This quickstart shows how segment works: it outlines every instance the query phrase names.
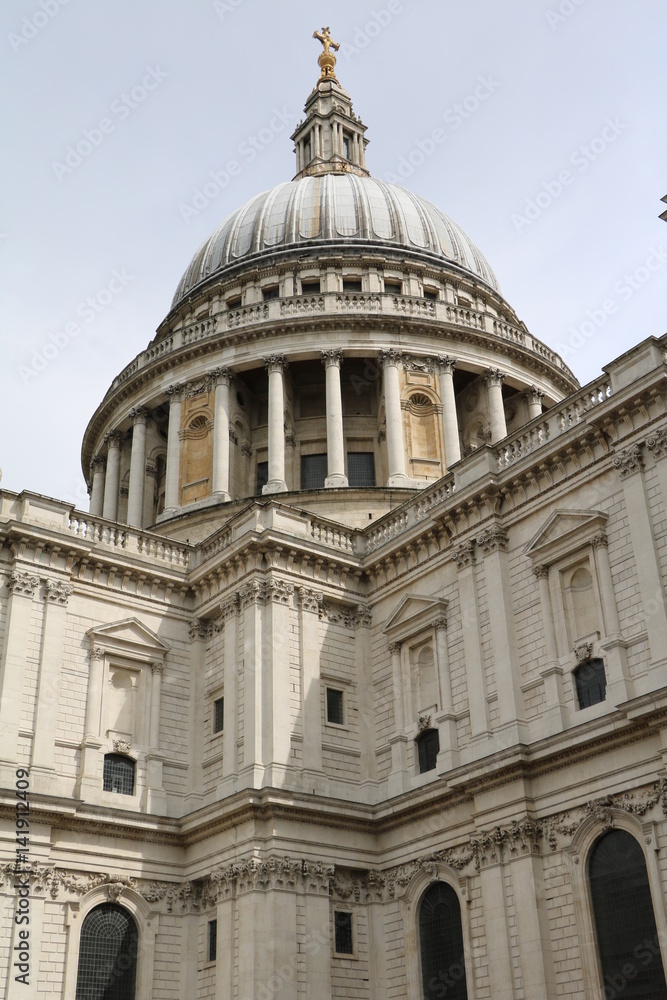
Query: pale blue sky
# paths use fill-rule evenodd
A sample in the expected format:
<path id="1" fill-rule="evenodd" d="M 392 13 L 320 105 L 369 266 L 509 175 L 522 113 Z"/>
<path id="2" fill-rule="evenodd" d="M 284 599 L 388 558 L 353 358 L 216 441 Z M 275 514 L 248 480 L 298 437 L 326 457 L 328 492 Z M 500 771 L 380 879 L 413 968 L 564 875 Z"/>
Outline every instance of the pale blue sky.
<path id="1" fill-rule="evenodd" d="M 560 351 L 582 383 L 596 377 L 602 366 L 641 339 L 667 331 L 667 225 L 658 218 L 667 189 L 667 130 L 665 123 L 667 7 L 662 0 L 360 0 L 62 0 L 3 0 L 0 17 L 3 152 L 0 244 L 2 365 L 0 369 L 0 461 L 5 489 L 28 489 L 87 506 L 78 456 L 83 429 L 113 378 L 152 338 L 194 250 L 222 219 L 256 193 L 294 175 L 290 132 L 317 77 L 315 29 L 327 24 L 342 47 L 336 72 L 368 128 L 370 173 L 380 177 L 402 176 L 406 186 L 436 203 L 471 235 L 495 269 L 504 294 L 533 333 Z M 212 172 L 222 172 L 231 159 L 241 163 L 240 172 L 196 214 L 185 209 Z M 91 151 L 77 163 L 66 148 L 88 141 Z"/>

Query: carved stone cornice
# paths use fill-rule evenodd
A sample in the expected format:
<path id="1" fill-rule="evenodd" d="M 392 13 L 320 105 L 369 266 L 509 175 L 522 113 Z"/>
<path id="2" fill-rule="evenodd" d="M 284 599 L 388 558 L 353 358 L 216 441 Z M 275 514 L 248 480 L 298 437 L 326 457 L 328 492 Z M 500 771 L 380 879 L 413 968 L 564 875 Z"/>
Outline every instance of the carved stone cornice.
<path id="1" fill-rule="evenodd" d="M 39 584 L 39 578 L 28 573 L 17 570 L 11 571 L 7 584 L 8 589 L 11 594 L 19 596 L 33 597 L 35 591 Z"/>
<path id="2" fill-rule="evenodd" d="M 434 362 L 439 373 L 452 375 L 457 364 L 457 360 L 447 355 L 438 357 Z"/>
<path id="3" fill-rule="evenodd" d="M 73 591 L 73 587 L 60 581 L 45 579 L 45 598 L 47 602 L 53 603 L 62 606 L 66 606 Z"/>
<path id="4" fill-rule="evenodd" d="M 205 908 L 215 906 L 219 901 L 254 891 L 290 890 L 328 896 L 335 870 L 333 865 L 326 865 L 320 862 L 296 861 L 286 857 L 271 856 L 265 860 L 251 859 L 238 863 L 232 863 L 213 872 L 202 883 L 202 903 Z"/>
<path id="5" fill-rule="evenodd" d="M 613 459 L 613 466 L 619 471 L 621 479 L 625 479 L 634 474 L 643 470 L 643 463 L 642 450 L 640 444 L 635 444 L 617 453 Z"/>
<path id="6" fill-rule="evenodd" d="M 324 367 L 334 366 L 340 368 L 343 362 L 343 352 L 339 349 L 333 349 L 329 350 L 325 350 L 321 351 L 321 360 Z"/>
<path id="7" fill-rule="evenodd" d="M 459 571 L 475 564 L 475 544 L 473 540 L 468 540 L 451 549 L 451 556 Z"/>
<path id="8" fill-rule="evenodd" d="M 646 440 L 646 447 L 652 452 L 655 459 L 657 460 L 661 459 L 667 455 L 667 426 L 664 425 L 653 430 Z"/>
<path id="9" fill-rule="evenodd" d="M 509 540 L 506 530 L 500 524 L 493 524 L 480 533 L 476 539 L 477 545 L 485 556 L 497 551 L 507 551 Z"/>
<path id="10" fill-rule="evenodd" d="M 284 355 L 280 354 L 274 354 L 263 359 L 266 369 L 269 374 L 276 372 L 284 373 L 288 366 Z"/>

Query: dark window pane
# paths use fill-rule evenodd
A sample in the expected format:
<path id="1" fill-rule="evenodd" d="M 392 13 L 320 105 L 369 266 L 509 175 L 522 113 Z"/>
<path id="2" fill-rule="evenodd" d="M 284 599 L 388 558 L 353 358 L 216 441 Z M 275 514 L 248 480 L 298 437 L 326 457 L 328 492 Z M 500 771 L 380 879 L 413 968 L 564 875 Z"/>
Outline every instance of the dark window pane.
<path id="1" fill-rule="evenodd" d="M 208 923 L 207 957 L 208 962 L 216 961 L 217 953 L 217 920 L 210 920 Z"/>
<path id="2" fill-rule="evenodd" d="M 347 457 L 348 469 L 348 482 L 350 487 L 374 487 L 376 484 L 375 476 L 374 453 L 348 453 Z"/>
<path id="3" fill-rule="evenodd" d="M 94 908 L 86 917 L 81 930 L 76 992 L 76 1000 L 135 1000 L 137 954 L 138 950 L 138 934 L 136 925 L 130 913 L 116 904 L 106 903 Z"/>
<path id="4" fill-rule="evenodd" d="M 130 795 L 134 794 L 135 761 L 125 756 L 117 754 L 107 754 L 104 759 L 103 772 L 103 790 L 118 793 Z"/>
<path id="5" fill-rule="evenodd" d="M 319 295 L 320 291 L 320 281 L 319 280 L 315 281 L 302 281 L 302 295 Z"/>
<path id="6" fill-rule="evenodd" d="M 348 279 L 343 279 L 343 291 L 346 293 L 361 293 L 362 289 L 362 284 L 360 280 Z"/>
<path id="7" fill-rule="evenodd" d="M 574 672 L 578 706 L 581 709 L 604 701 L 606 696 L 606 679 L 603 659 L 596 658 L 580 664 Z"/>
<path id="8" fill-rule="evenodd" d="M 326 454 L 318 454 L 314 455 L 303 455 L 301 458 L 301 489 L 317 489 L 324 488 L 324 484 L 327 473 L 327 458 Z"/>
<path id="9" fill-rule="evenodd" d="M 460 907 L 454 888 L 444 883 L 436 883 L 427 890 L 423 897 L 419 912 L 419 932 L 424 1000 L 434 1000 L 445 997 L 449 1000 L 467 1000 L 467 991 Z"/>
<path id="10" fill-rule="evenodd" d="M 326 694 L 327 700 L 327 721 L 331 723 L 343 724 L 343 692 L 335 689 L 327 688 Z"/>
<path id="11" fill-rule="evenodd" d="M 594 846 L 589 863 L 589 881 L 605 994 L 610 990 L 614 996 L 626 1000 L 665 1000 L 667 989 L 644 855 L 639 843 L 627 831 L 615 830 L 603 836 Z M 632 976 L 627 976 L 628 966 L 634 971 Z"/>
<path id="12" fill-rule="evenodd" d="M 352 914 L 348 912 L 338 911 L 334 911 L 335 952 L 341 954 L 353 954 Z"/>
<path id="13" fill-rule="evenodd" d="M 417 739 L 420 774 L 435 768 L 437 760 L 437 755 L 439 751 L 439 736 L 437 730 L 427 730 Z"/>
<path id="14" fill-rule="evenodd" d="M 266 301 L 279 297 L 279 285 L 266 287 L 262 290 L 263 298 Z"/>
<path id="15" fill-rule="evenodd" d="M 224 698 L 222 697 L 214 700 L 214 733 L 218 733 L 224 730 Z"/>
<path id="16" fill-rule="evenodd" d="M 257 463 L 257 476 L 256 493 L 260 494 L 264 485 L 268 482 L 268 461 L 267 461 Z"/>

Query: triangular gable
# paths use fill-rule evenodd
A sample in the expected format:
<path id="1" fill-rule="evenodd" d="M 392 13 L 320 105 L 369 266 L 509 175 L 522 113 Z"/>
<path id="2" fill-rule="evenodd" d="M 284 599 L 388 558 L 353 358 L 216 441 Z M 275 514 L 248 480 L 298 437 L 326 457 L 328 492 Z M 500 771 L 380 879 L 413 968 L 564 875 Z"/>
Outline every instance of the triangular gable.
<path id="1" fill-rule="evenodd" d="M 446 614 L 448 602 L 444 599 L 414 594 L 407 594 L 401 600 L 387 621 L 383 631 L 392 641 L 399 641 L 415 634 L 427 627 L 434 625 L 436 621 L 446 618 Z"/>
<path id="2" fill-rule="evenodd" d="M 587 542 L 597 533 L 604 530 L 608 516 L 599 510 L 561 509 L 553 512 L 524 549 L 524 554 L 533 559 L 543 559 L 547 556 L 557 557 L 564 552 Z"/>
<path id="3" fill-rule="evenodd" d="M 132 617 L 117 622 L 93 627 L 87 631 L 92 646 L 98 646 L 108 651 L 141 658 L 163 659 L 170 649 L 168 645 L 136 618 Z"/>

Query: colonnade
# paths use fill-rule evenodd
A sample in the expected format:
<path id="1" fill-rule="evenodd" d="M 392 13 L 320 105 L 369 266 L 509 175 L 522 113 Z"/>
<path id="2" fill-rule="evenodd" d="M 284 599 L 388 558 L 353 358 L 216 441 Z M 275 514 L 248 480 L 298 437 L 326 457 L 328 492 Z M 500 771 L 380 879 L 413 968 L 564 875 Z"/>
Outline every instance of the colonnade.
<path id="1" fill-rule="evenodd" d="M 411 482 L 407 474 L 399 371 L 405 359 L 398 351 L 380 351 L 379 361 L 382 372 L 386 424 L 387 460 L 387 486 L 409 486 Z M 285 477 L 285 375 L 288 365 L 285 356 L 277 354 L 264 359 L 268 380 L 268 481 L 261 491 L 265 494 L 285 492 L 288 488 Z M 347 487 L 341 382 L 342 350 L 333 349 L 320 352 L 325 371 L 326 399 L 327 471 L 324 488 Z M 218 368 L 207 376 L 214 392 L 212 496 L 222 502 L 229 501 L 230 450 L 229 445 L 231 387 L 234 375 L 230 369 Z M 107 456 L 96 455 L 91 464 L 92 486 L 90 510 L 95 515 L 117 521 L 120 478 L 121 433 L 115 429 L 105 436 Z M 149 411 L 140 406 L 131 410 L 132 436 L 127 512 L 127 524 L 142 528 L 146 467 L 146 433 Z M 183 387 L 175 384 L 166 390 L 169 401 L 165 494 L 165 513 L 175 513 L 180 507 L 181 410 Z M 446 469 L 461 459 L 460 437 L 453 377 L 456 361 L 446 356 L 435 359 L 442 406 L 442 424 Z M 502 393 L 503 372 L 489 368 L 483 376 L 487 384 L 488 409 L 491 443 L 501 440 L 507 433 Z M 528 393 L 529 417 L 537 416 L 541 411 L 543 394 L 533 386 Z"/>

